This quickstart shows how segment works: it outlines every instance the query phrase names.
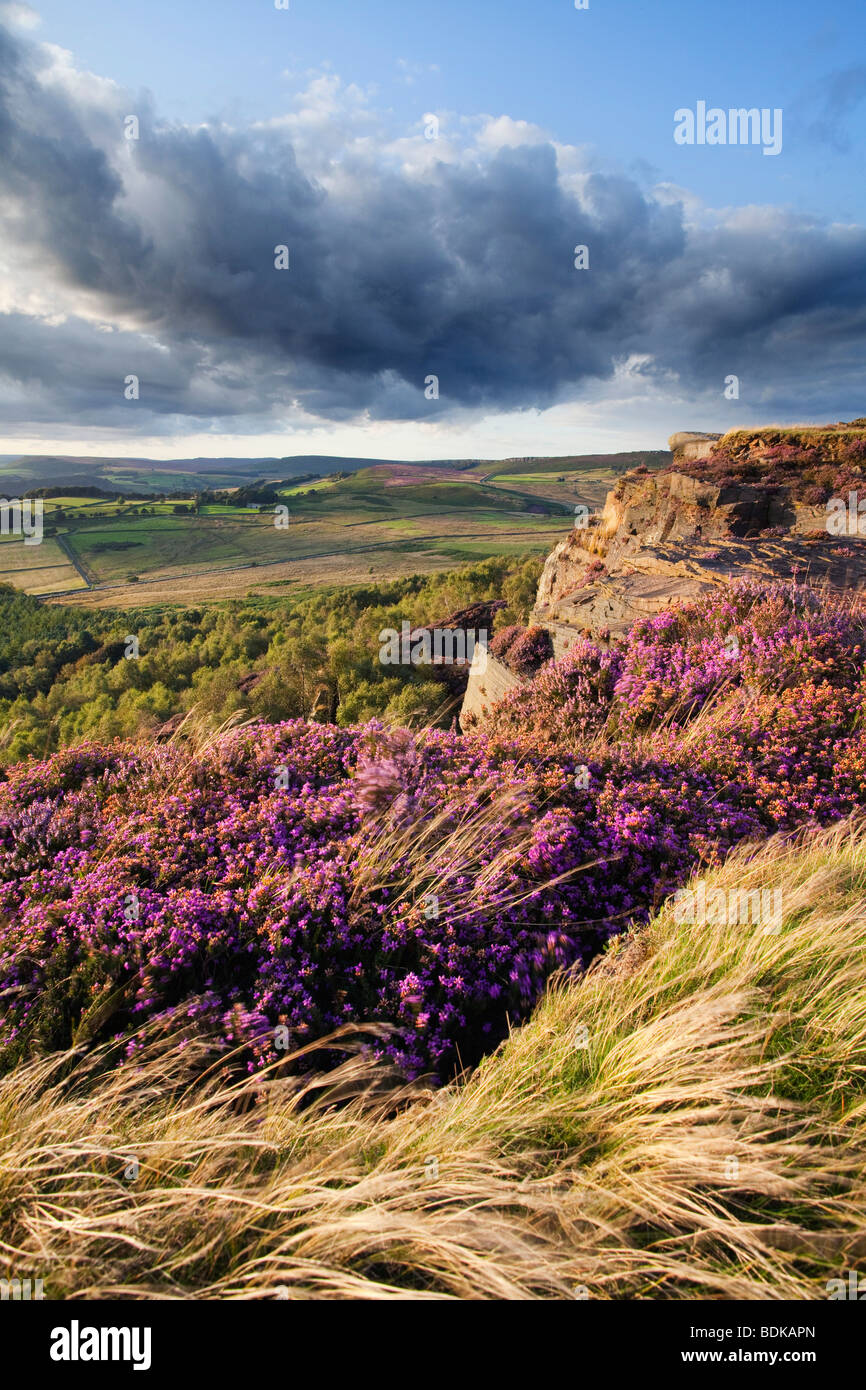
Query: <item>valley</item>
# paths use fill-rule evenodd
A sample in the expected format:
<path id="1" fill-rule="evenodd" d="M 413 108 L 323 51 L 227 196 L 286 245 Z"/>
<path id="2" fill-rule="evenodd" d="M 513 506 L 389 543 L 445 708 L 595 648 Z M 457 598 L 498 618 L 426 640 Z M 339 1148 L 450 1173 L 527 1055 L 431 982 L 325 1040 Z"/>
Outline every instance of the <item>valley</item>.
<path id="1" fill-rule="evenodd" d="M 336 583 L 361 583 L 436 572 L 493 555 L 547 554 L 579 504 L 599 509 L 611 484 L 625 469 L 655 455 L 651 453 L 429 464 L 338 460 L 340 467 L 317 478 L 315 465 L 334 464 L 334 460 L 271 460 L 271 464 L 295 464 L 300 480 L 254 471 L 267 461 L 251 460 L 244 475 L 216 461 L 188 487 L 188 472 L 157 472 L 145 466 L 76 466 L 74 490 L 44 497 L 45 536 L 40 546 L 25 546 L 21 538 L 5 537 L 0 552 L 1 580 L 37 597 L 90 607 L 134 607 L 143 603 L 189 602 L 283 592 Z M 274 490 L 272 505 L 232 505 L 231 494 L 259 480 Z M 44 481 L 61 471 L 58 463 L 41 462 L 28 491 L 58 490 Z M 169 479 L 175 484 L 169 491 L 146 491 Z M 205 501 L 218 486 L 225 501 Z M 87 488 L 105 495 L 82 496 Z M 3 467 L 23 469 L 21 461 Z"/>

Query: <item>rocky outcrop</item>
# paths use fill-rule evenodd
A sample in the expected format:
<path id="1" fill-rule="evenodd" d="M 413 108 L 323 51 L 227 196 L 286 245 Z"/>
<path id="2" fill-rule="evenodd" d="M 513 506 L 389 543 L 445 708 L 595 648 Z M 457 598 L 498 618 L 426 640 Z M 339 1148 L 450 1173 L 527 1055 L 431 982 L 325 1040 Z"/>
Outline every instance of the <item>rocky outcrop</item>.
<path id="1" fill-rule="evenodd" d="M 744 483 L 718 484 L 675 471 L 644 476 L 625 475 L 609 495 L 601 518 L 600 531 L 606 552 L 615 560 L 630 550 L 664 541 L 755 536 L 767 529 L 780 526 L 788 530 L 808 530 L 823 525 L 823 508 L 807 507 L 791 498 L 786 489 L 772 489 Z"/>
<path id="2" fill-rule="evenodd" d="M 711 544 L 679 541 L 646 545 L 627 554 L 612 573 L 606 570 L 572 589 L 562 589 L 548 576 L 546 601 L 538 601 L 532 621 L 550 628 L 556 655 L 562 654 L 578 634 L 605 640 L 623 633 L 639 618 L 650 616 L 676 601 L 688 601 L 741 577 L 759 580 L 789 579 L 851 590 L 866 589 L 866 544 L 856 541 L 843 545 L 829 537 L 813 538 L 791 534 L 781 537 L 752 540 L 729 538 Z M 557 569 L 567 568 L 560 557 Z"/>
<path id="3" fill-rule="evenodd" d="M 828 536 L 825 506 L 807 502 L 797 484 L 784 485 L 706 478 L 679 469 L 689 458 L 708 458 L 719 436 L 679 434 L 669 440 L 675 463 L 670 468 L 652 473 L 641 467 L 624 475 L 609 494 L 602 512 L 574 529 L 554 548 L 543 569 L 531 622 L 549 630 L 555 655 L 560 657 L 579 636 L 607 642 L 623 634 L 636 620 L 652 615 L 676 602 L 690 601 L 738 578 L 765 580 L 791 579 L 843 590 L 866 590 L 866 543 L 858 538 Z M 489 657 L 485 673 L 471 671 L 463 710 L 482 720 L 486 708 L 522 678 L 505 664 L 491 675 L 493 658 Z"/>
<path id="4" fill-rule="evenodd" d="M 685 462 L 708 457 L 714 444 L 722 437 L 718 434 L 699 432 L 677 432 L 669 438 L 669 447 L 674 457 L 674 463 Z"/>
<path id="5" fill-rule="evenodd" d="M 659 474 L 626 474 L 610 492 L 601 516 L 582 529 L 577 527 L 557 545 L 545 565 L 538 590 L 536 615 L 594 580 L 593 567 L 609 576 L 627 567 L 638 555 L 661 545 L 677 544 L 700 547 L 734 539 L 760 538 L 761 533 L 780 528 L 793 535 L 804 535 L 824 527 L 824 508 L 795 503 L 782 493 L 744 484 L 721 486 L 673 471 Z"/>
<path id="6" fill-rule="evenodd" d="M 459 721 L 464 730 L 476 723 L 483 722 L 489 710 L 513 688 L 523 683 L 524 678 L 514 672 L 503 662 L 479 645 L 475 650 Z"/>
<path id="7" fill-rule="evenodd" d="M 462 631 L 467 634 L 466 650 L 474 653 L 485 648 L 492 635 L 495 616 L 505 605 L 503 599 L 476 603 L 426 627 L 413 628 L 409 635 L 410 644 L 415 644 L 427 634 L 432 637 L 435 632 Z M 469 661 L 454 660 L 445 656 L 437 658 L 434 653 L 430 662 L 420 667 L 426 678 L 438 680 L 447 687 L 451 695 L 458 699 L 465 692 L 472 668 Z"/>

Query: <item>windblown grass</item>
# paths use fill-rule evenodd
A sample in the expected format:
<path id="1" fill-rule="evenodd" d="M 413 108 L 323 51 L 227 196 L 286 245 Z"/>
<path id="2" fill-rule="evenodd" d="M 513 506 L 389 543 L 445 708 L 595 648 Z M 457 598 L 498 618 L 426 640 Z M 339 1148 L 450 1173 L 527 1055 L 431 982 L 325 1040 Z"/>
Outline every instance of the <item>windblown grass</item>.
<path id="1" fill-rule="evenodd" d="M 849 822 L 808 838 L 737 851 L 706 882 L 721 889 L 781 887 L 784 919 L 777 933 L 758 925 L 679 925 L 669 905 L 646 928 L 620 940 L 581 980 L 559 979 L 529 1021 L 467 1080 L 435 1092 L 403 1086 L 357 1051 L 327 1077 L 288 1080 L 273 1072 L 231 1084 L 222 1066 L 202 1075 L 207 1042 L 152 1034 L 135 1063 L 106 1069 L 106 1049 L 20 1065 L 0 1083 L 0 1268 L 6 1277 L 44 1277 L 47 1297 L 226 1298 L 821 1298 L 827 1280 L 866 1256 L 866 828 Z"/>

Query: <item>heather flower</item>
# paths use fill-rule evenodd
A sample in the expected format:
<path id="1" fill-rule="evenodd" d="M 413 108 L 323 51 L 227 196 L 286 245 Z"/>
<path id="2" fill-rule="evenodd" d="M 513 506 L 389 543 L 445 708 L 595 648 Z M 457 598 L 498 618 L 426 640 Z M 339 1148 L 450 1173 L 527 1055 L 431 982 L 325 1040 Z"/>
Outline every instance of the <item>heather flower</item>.
<path id="1" fill-rule="evenodd" d="M 522 636 L 526 629 L 520 624 L 511 624 L 501 629 L 494 634 L 489 643 L 489 650 L 492 655 L 501 660 L 506 659 L 512 645 Z"/>
<path id="2" fill-rule="evenodd" d="M 527 674 L 535 671 L 553 655 L 551 638 L 548 629 L 533 625 L 517 638 L 508 651 L 508 661 L 513 670 L 521 674 Z"/>
<path id="3" fill-rule="evenodd" d="M 387 734 L 383 734 L 362 750 L 358 758 L 356 773 L 357 796 L 363 814 L 373 814 L 388 811 L 398 820 L 410 819 L 416 803 L 416 795 L 424 776 L 423 761 L 411 734 L 403 729 Z"/>
<path id="4" fill-rule="evenodd" d="M 0 789 L 0 1057 L 7 1065 L 26 1051 L 68 1046 L 86 1019 L 87 1036 L 121 1038 L 146 1020 L 216 1029 L 225 1052 L 249 1068 L 277 1060 L 272 1030 L 284 1025 L 295 1046 L 357 1023 L 387 1026 L 370 1044 L 409 1075 L 448 1073 L 481 1057 L 530 1011 L 553 971 L 584 966 L 612 935 L 643 918 L 697 866 L 716 862 L 743 840 L 837 819 L 864 805 L 866 793 L 864 630 L 860 613 L 794 584 L 740 583 L 635 625 L 625 639 L 607 648 L 583 638 L 504 699 L 480 732 L 344 729 L 300 721 L 233 731 L 196 755 L 174 746 L 85 745 L 10 770 Z"/>

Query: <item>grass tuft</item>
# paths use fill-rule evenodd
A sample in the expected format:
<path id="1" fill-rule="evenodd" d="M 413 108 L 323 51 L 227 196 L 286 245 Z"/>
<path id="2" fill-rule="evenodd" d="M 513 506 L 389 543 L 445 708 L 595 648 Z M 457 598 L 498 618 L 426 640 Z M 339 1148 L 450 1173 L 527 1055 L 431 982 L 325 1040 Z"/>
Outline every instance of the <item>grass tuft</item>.
<path id="1" fill-rule="evenodd" d="M 439 1299 L 640 1298 L 804 1299 L 826 1297 L 826 1282 L 866 1256 L 866 827 L 858 820 L 809 836 L 740 848 L 704 881 L 710 889 L 781 888 L 781 926 L 682 923 L 670 903 L 644 929 L 622 938 L 580 979 L 559 977 L 531 1019 L 465 1080 L 437 1092 L 400 1084 L 347 1036 L 347 1061 L 328 1075 L 289 1080 L 275 1071 L 230 1083 L 222 1063 L 206 1071 L 208 1040 L 151 1031 L 135 1062 L 112 1068 L 106 1047 L 21 1065 L 0 1082 L 0 1271 L 8 1277 L 43 1277 L 48 1297 Z"/>

